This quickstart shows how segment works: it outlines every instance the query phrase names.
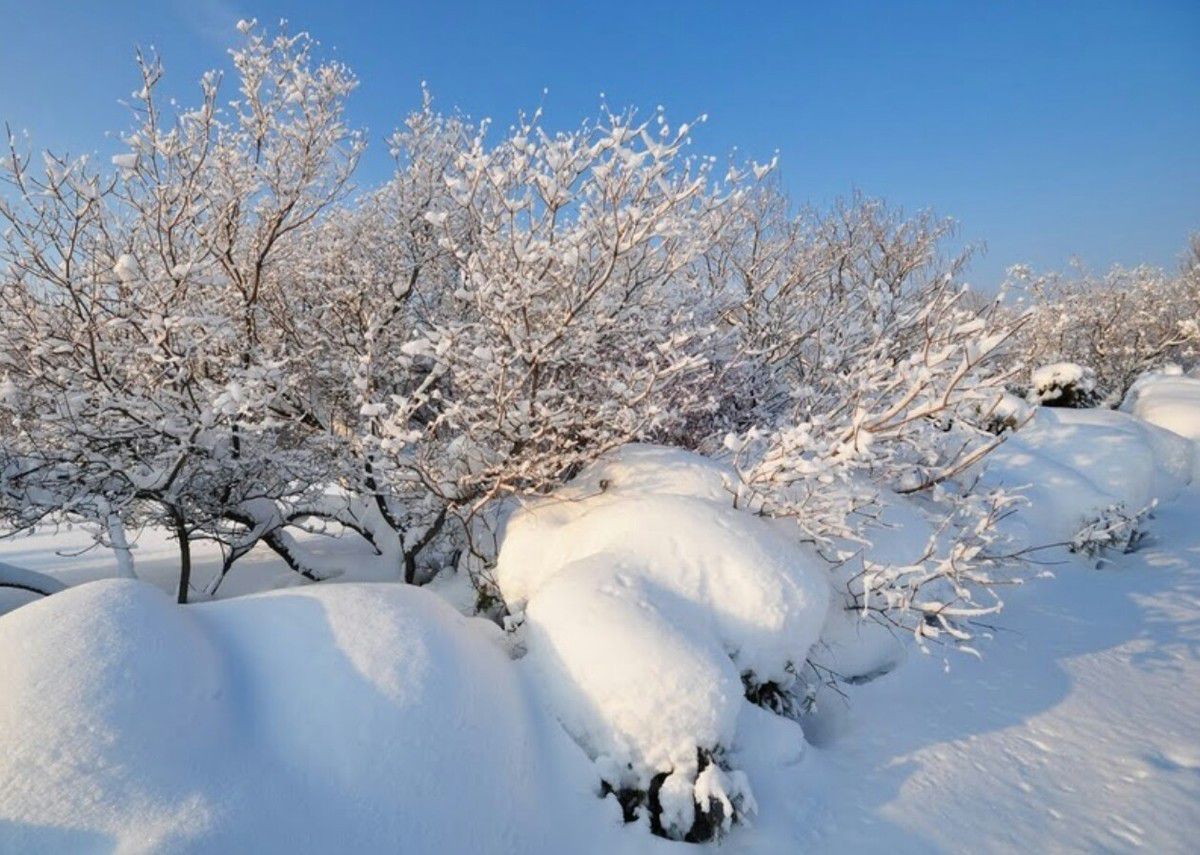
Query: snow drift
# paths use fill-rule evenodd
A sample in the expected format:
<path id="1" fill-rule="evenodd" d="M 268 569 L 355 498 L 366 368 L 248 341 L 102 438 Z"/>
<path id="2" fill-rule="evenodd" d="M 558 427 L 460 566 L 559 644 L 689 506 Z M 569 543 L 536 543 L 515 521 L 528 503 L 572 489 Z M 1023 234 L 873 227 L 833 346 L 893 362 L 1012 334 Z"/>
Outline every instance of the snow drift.
<path id="1" fill-rule="evenodd" d="M 1184 375 L 1176 366 L 1159 371 L 1146 373 L 1137 379 L 1126 396 L 1120 409 L 1159 427 L 1167 429 L 1200 443 L 1200 377 Z"/>
<path id="2" fill-rule="evenodd" d="M 1194 479 L 1198 446 L 1175 433 L 1124 413 L 1105 409 L 1039 408 L 1030 422 L 1005 441 L 987 460 L 983 483 L 1022 489 L 1029 505 L 1009 521 L 1018 542 L 1028 547 L 1069 541 L 1083 526 L 1111 507 L 1135 514 L 1157 502 L 1169 500 Z"/>
<path id="3" fill-rule="evenodd" d="M 600 851 L 620 850 L 633 832 L 642 851 L 651 844 L 644 834 L 621 828 L 618 806 L 598 800 L 595 776 L 561 729 L 527 700 L 530 694 L 487 623 L 463 618 L 430 593 L 400 585 L 347 585 L 308 588 L 180 608 L 151 585 L 113 579 L 79 586 L 0 618 L 0 851 L 95 850 L 313 851 L 512 852 L 576 850 L 587 839 Z"/>

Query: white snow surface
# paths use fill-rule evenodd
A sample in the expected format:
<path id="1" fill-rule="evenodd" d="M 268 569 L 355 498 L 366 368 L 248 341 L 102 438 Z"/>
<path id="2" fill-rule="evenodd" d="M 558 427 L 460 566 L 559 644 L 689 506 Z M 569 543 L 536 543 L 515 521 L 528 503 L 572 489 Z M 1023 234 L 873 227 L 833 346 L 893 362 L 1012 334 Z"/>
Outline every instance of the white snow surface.
<path id="1" fill-rule="evenodd" d="M 621 827 L 617 804 L 599 800 L 590 767 L 567 737 L 534 703 L 504 651 L 494 625 L 462 617 L 429 592 L 398 585 L 339 585 L 273 593 L 181 608 L 150 585 L 132 580 L 107 580 L 79 586 L 0 618 L 0 851 L 305 851 L 519 852 L 576 850 L 591 840 L 598 852 L 646 843 L 643 832 Z"/>
<path id="2" fill-rule="evenodd" d="M 510 640 L 484 621 L 462 617 L 429 591 L 388 584 L 325 584 L 179 607 L 152 585 L 129 580 L 85 581 L 116 570 L 98 551 L 75 559 L 57 554 L 88 540 L 76 529 L 0 542 L 0 560 L 54 574 L 75 587 L 0 617 L 0 852 L 85 851 L 693 852 L 649 835 L 643 824 L 622 826 L 614 799 L 597 797 L 600 777 L 620 776 L 622 759 L 646 770 L 677 760 L 677 787 L 663 792 L 682 824 L 690 798 L 733 799 L 758 811 L 716 845 L 724 852 L 1192 852 L 1200 827 L 1200 485 L 1192 484 L 1197 443 L 1137 418 L 1170 384 L 1145 382 L 1125 412 L 1042 409 L 987 462 L 984 481 L 1032 485 L 1012 524 L 1035 544 L 1061 540 L 1097 508 L 1158 502 L 1139 552 L 1113 555 L 1102 570 L 1060 549 L 1039 553 L 1055 575 L 1008 591 L 981 659 L 949 652 L 911 653 L 881 678 L 823 695 L 802 726 L 745 702 L 738 673 L 747 661 L 767 676 L 822 636 L 813 654 L 853 641 L 854 625 L 821 627 L 816 565 L 782 530 L 733 508 L 728 469 L 664 448 L 631 447 L 586 472 L 553 500 L 528 507 L 510 519 L 502 549 L 502 584 L 527 607 L 525 623 Z M 896 496 L 876 537 L 875 560 L 923 542 L 928 523 L 908 501 Z M 724 768 L 688 769 L 684 733 L 725 746 Z M 169 588 L 169 552 L 144 533 L 138 571 Z M 246 573 L 246 586 L 286 575 L 265 558 Z M 513 640 L 529 652 L 515 663 L 505 652 Z"/>
<path id="3" fill-rule="evenodd" d="M 1134 513 L 1156 502 L 1170 501 L 1196 476 L 1198 446 L 1175 433 L 1121 412 L 1104 409 L 1039 408 L 1030 422 L 1010 437 L 987 459 L 984 483 L 1022 489 L 1030 505 L 1010 520 L 1018 543 L 1028 546 L 1069 541 L 1079 528 L 1106 508 L 1118 505 Z"/>
<path id="4" fill-rule="evenodd" d="M 1167 429 L 1196 441 L 1200 441 L 1200 377 L 1186 376 L 1177 368 L 1156 372 L 1150 372 L 1139 377 L 1128 392 L 1121 406 L 1121 410 L 1163 428 Z"/>
<path id="5" fill-rule="evenodd" d="M 828 699 L 817 722 L 806 723 L 806 734 L 821 743 L 795 763 L 766 751 L 757 764 L 738 758 L 753 773 L 759 810 L 754 826 L 730 837 L 724 852 L 904 853 L 1124 852 L 1191 853 L 1200 830 L 1200 521 L 1200 491 L 1188 487 L 1151 520 L 1151 542 L 1133 555 L 1116 555 L 1103 571 L 1056 554 L 1055 578 L 1036 581 L 1009 593 L 996 637 L 983 648 L 983 657 L 911 655 L 897 671 L 865 685 L 847 687 L 847 700 Z"/>
<path id="6" fill-rule="evenodd" d="M 737 773 L 728 782 L 737 792 L 714 793 L 716 771 L 698 779 L 697 751 L 731 748 L 745 702 L 741 675 L 753 673 L 755 682 L 791 683 L 791 666 L 801 667 L 824 622 L 829 599 L 827 575 L 814 558 L 769 523 L 733 506 L 731 474 L 721 465 L 694 454 L 652 446 L 630 446 L 595 464 L 555 495 L 516 511 L 506 524 L 495 576 L 509 608 L 525 612 L 520 639 L 529 652 L 526 662 L 562 723 L 594 760 L 609 784 L 647 788 L 655 773 L 670 772 L 662 788 L 663 825 L 685 834 L 694 820 L 693 802 L 741 798 L 749 806 L 753 797 Z"/>

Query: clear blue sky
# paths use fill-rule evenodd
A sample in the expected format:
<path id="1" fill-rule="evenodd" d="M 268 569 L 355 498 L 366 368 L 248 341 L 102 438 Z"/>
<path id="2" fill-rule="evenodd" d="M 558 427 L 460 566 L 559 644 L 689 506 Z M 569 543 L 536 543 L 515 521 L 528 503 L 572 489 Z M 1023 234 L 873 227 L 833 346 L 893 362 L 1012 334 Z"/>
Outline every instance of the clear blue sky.
<path id="1" fill-rule="evenodd" d="M 173 91 L 192 97 L 192 82 L 205 67 L 224 66 L 238 17 L 287 18 L 293 29 L 307 29 L 351 66 L 363 80 L 350 112 L 374 143 L 359 183 L 381 180 L 390 168 L 382 139 L 419 100 L 419 81 L 427 80 L 440 106 L 505 121 L 544 100 L 550 125 L 567 125 L 595 112 L 602 91 L 613 105 L 663 106 L 679 121 L 707 112 L 711 120 L 695 135 L 698 149 L 723 156 L 734 146 L 760 159 L 780 150 L 783 180 L 795 198 L 822 204 L 857 187 L 911 209 L 929 207 L 960 220 L 964 238 L 988 243 L 970 278 L 987 288 L 1015 261 L 1060 268 L 1074 254 L 1093 267 L 1144 261 L 1173 266 L 1189 232 L 1200 229 L 1200 0 L 1169 2 L 794 2 L 457 2 L 334 3 L 245 0 L 161 0 L 155 3 L 0 0 L 0 119 L 30 131 L 37 146 L 75 152 L 113 149 L 102 133 L 126 128 L 126 115 L 116 101 L 134 90 L 133 45 L 154 45 L 163 53 Z"/>

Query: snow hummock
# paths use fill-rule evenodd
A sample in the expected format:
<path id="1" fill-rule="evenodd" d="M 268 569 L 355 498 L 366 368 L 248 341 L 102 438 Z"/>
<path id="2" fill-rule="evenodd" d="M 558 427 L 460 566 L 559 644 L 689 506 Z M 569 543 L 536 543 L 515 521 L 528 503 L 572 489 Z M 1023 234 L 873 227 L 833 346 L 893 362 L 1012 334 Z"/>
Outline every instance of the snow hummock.
<path id="1" fill-rule="evenodd" d="M 1138 378 L 1130 389 L 1121 405 L 1121 410 L 1156 425 L 1196 441 L 1200 441 L 1200 377 L 1186 376 L 1176 365 L 1160 371 L 1147 373 Z"/>
<path id="2" fill-rule="evenodd" d="M 610 786 L 646 789 L 655 775 L 666 774 L 660 793 L 663 828 L 680 837 L 694 821 L 694 806 L 718 802 L 727 825 L 731 799 L 751 811 L 753 798 L 743 774 L 733 769 L 700 768 L 698 751 L 717 756 L 734 745 L 739 719 L 747 707 L 742 680 L 789 686 L 821 631 L 830 597 L 825 569 L 771 523 L 734 507 L 731 470 L 696 454 L 650 446 L 628 446 L 584 471 L 576 480 L 550 498 L 530 503 L 507 520 L 495 575 L 509 609 L 525 615 L 519 638 L 529 652 L 526 662 L 562 723 L 594 760 Z"/>
<path id="3" fill-rule="evenodd" d="M 1029 504 L 1011 519 L 1018 540 L 1028 547 L 1069 541 L 1083 525 L 1106 509 L 1117 505 L 1131 514 L 1175 497 L 1194 477 L 1198 447 L 1177 434 L 1121 412 L 1104 409 L 1038 408 L 1032 420 L 1008 439 L 987 459 L 984 475 L 985 484 L 1021 489 Z"/>
<path id="4" fill-rule="evenodd" d="M 373 584 L 318 586 L 180 608 L 146 582 L 107 579 L 70 589 L 0 617 L 0 850 L 407 851 L 422 852 L 577 851 L 585 840 L 598 852 L 619 850 L 635 838 L 643 850 L 651 843 L 640 829 L 623 829 L 617 804 L 599 799 L 594 771 L 552 718 L 542 713 L 503 649 L 496 626 L 463 617 L 428 592 L 409 586 Z"/>

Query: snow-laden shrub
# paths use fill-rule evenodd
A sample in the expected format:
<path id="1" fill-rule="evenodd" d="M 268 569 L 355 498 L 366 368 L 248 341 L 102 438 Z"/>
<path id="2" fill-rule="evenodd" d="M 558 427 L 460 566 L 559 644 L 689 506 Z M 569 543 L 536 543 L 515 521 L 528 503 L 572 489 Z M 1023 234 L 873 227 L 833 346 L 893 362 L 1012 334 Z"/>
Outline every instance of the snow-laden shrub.
<path id="1" fill-rule="evenodd" d="M 1014 431 L 1026 423 L 1032 416 L 1032 408 L 1025 400 L 1011 393 L 1004 393 L 993 400 L 977 402 L 969 418 L 972 423 L 981 427 L 987 432 L 997 436 Z"/>
<path id="2" fill-rule="evenodd" d="M 1036 274 L 1027 267 L 1017 266 L 1009 271 L 1012 286 L 1020 292 L 1030 318 L 1021 331 L 1017 349 L 1032 366 L 1071 361 L 1094 370 L 1097 391 L 1106 404 L 1116 406 L 1140 373 L 1167 363 L 1193 364 L 1200 354 L 1200 240 L 1195 237 L 1180 270 L 1174 273 L 1145 265 L 1131 268 L 1117 266 L 1100 276 L 1077 270 L 1072 274 Z"/>
<path id="3" fill-rule="evenodd" d="M 463 520 L 463 532 L 487 505 L 512 493 L 545 492 L 602 453 L 630 441 L 670 433 L 707 405 L 703 388 L 705 356 L 692 279 L 718 228 L 709 211 L 726 203 L 711 178 L 711 163 L 685 157 L 690 128 L 608 111 L 570 133 L 549 134 L 535 114 L 496 139 L 486 122 L 475 125 L 435 115 L 429 101 L 393 139 L 398 173 L 358 215 L 349 251 L 367 268 L 354 279 L 373 283 L 367 296 L 352 292 L 334 322 L 342 333 L 325 341 L 331 359 L 354 368 L 343 402 L 353 454 L 372 465 L 376 482 L 414 486 Z M 335 282 L 346 267 L 334 264 Z M 325 359 L 313 371 L 327 371 Z"/>
<path id="4" fill-rule="evenodd" d="M 959 618 L 994 609 L 995 562 L 1004 549 L 991 541 L 990 529 L 1010 500 L 1002 494 L 982 503 L 970 495 L 974 466 L 1004 439 L 994 433 L 994 416 L 1010 399 L 1005 387 L 1019 369 L 1014 358 L 999 359 L 1022 320 L 1003 309 L 999 299 L 980 307 L 955 280 L 965 258 L 941 256 L 940 248 L 953 227 L 926 214 L 907 219 L 877 202 L 857 198 L 824 215 L 808 213 L 794 220 L 766 187 L 744 200 L 710 281 L 727 341 L 717 376 L 735 378 L 721 411 L 729 430 L 723 441 L 741 475 L 744 505 L 761 515 L 792 519 L 836 566 L 853 558 L 852 543 L 869 545 L 871 509 L 879 506 L 881 489 L 926 497 L 948 521 L 942 545 L 920 558 L 914 573 L 864 571 L 860 578 L 878 584 L 855 594 L 878 603 L 866 610 L 919 635 L 936 631 L 921 605 L 937 602 L 944 616 L 959 610 Z M 927 602 L 914 590 L 944 583 L 950 590 Z"/>
<path id="5" fill-rule="evenodd" d="M 824 623 L 829 594 L 825 567 L 779 528 L 733 505 L 737 474 L 720 464 L 673 449 L 632 446 L 600 461 L 553 495 L 527 504 L 507 521 L 495 575 L 508 606 L 521 616 L 518 641 L 528 652 L 526 662 L 561 721 L 593 760 L 609 788 L 622 797 L 631 818 L 644 806 L 653 830 L 678 839 L 703 839 L 725 830 L 754 809 L 751 781 L 724 761 L 747 703 L 744 693 L 759 701 L 767 684 L 790 689 Z"/>
<path id="6" fill-rule="evenodd" d="M 1103 518 L 1110 507 L 1119 506 L 1126 512 L 1173 499 L 1196 475 L 1197 444 L 1177 434 L 1122 412 L 1100 409 L 1039 408 L 1033 419 L 988 458 L 981 481 L 982 488 L 1001 487 L 1020 492 L 1029 502 L 1000 524 L 1021 551 L 1055 544 L 1070 546 L 1081 530 Z"/>
<path id="7" fill-rule="evenodd" d="M 1088 408 L 1098 406 L 1103 398 L 1097 388 L 1095 372 L 1091 368 L 1068 362 L 1060 362 L 1034 368 L 1031 375 L 1031 385 L 1028 395 L 1030 401 L 1044 406 L 1074 408 Z"/>
<path id="8" fill-rule="evenodd" d="M 1135 381 L 1121 404 L 1120 409 L 1148 422 L 1200 442 L 1200 371 L 1194 370 L 1191 376 L 1186 375 L 1179 366 L 1169 365 L 1158 371 L 1149 372 L 1141 376 Z"/>
<path id="9" fill-rule="evenodd" d="M 1136 511 L 1130 511 L 1120 503 L 1104 507 L 1093 519 L 1088 520 L 1072 538 L 1069 547 L 1070 551 L 1093 557 L 1114 549 L 1127 553 L 1135 551 L 1145 536 L 1144 521 L 1152 512 L 1155 503 Z"/>

